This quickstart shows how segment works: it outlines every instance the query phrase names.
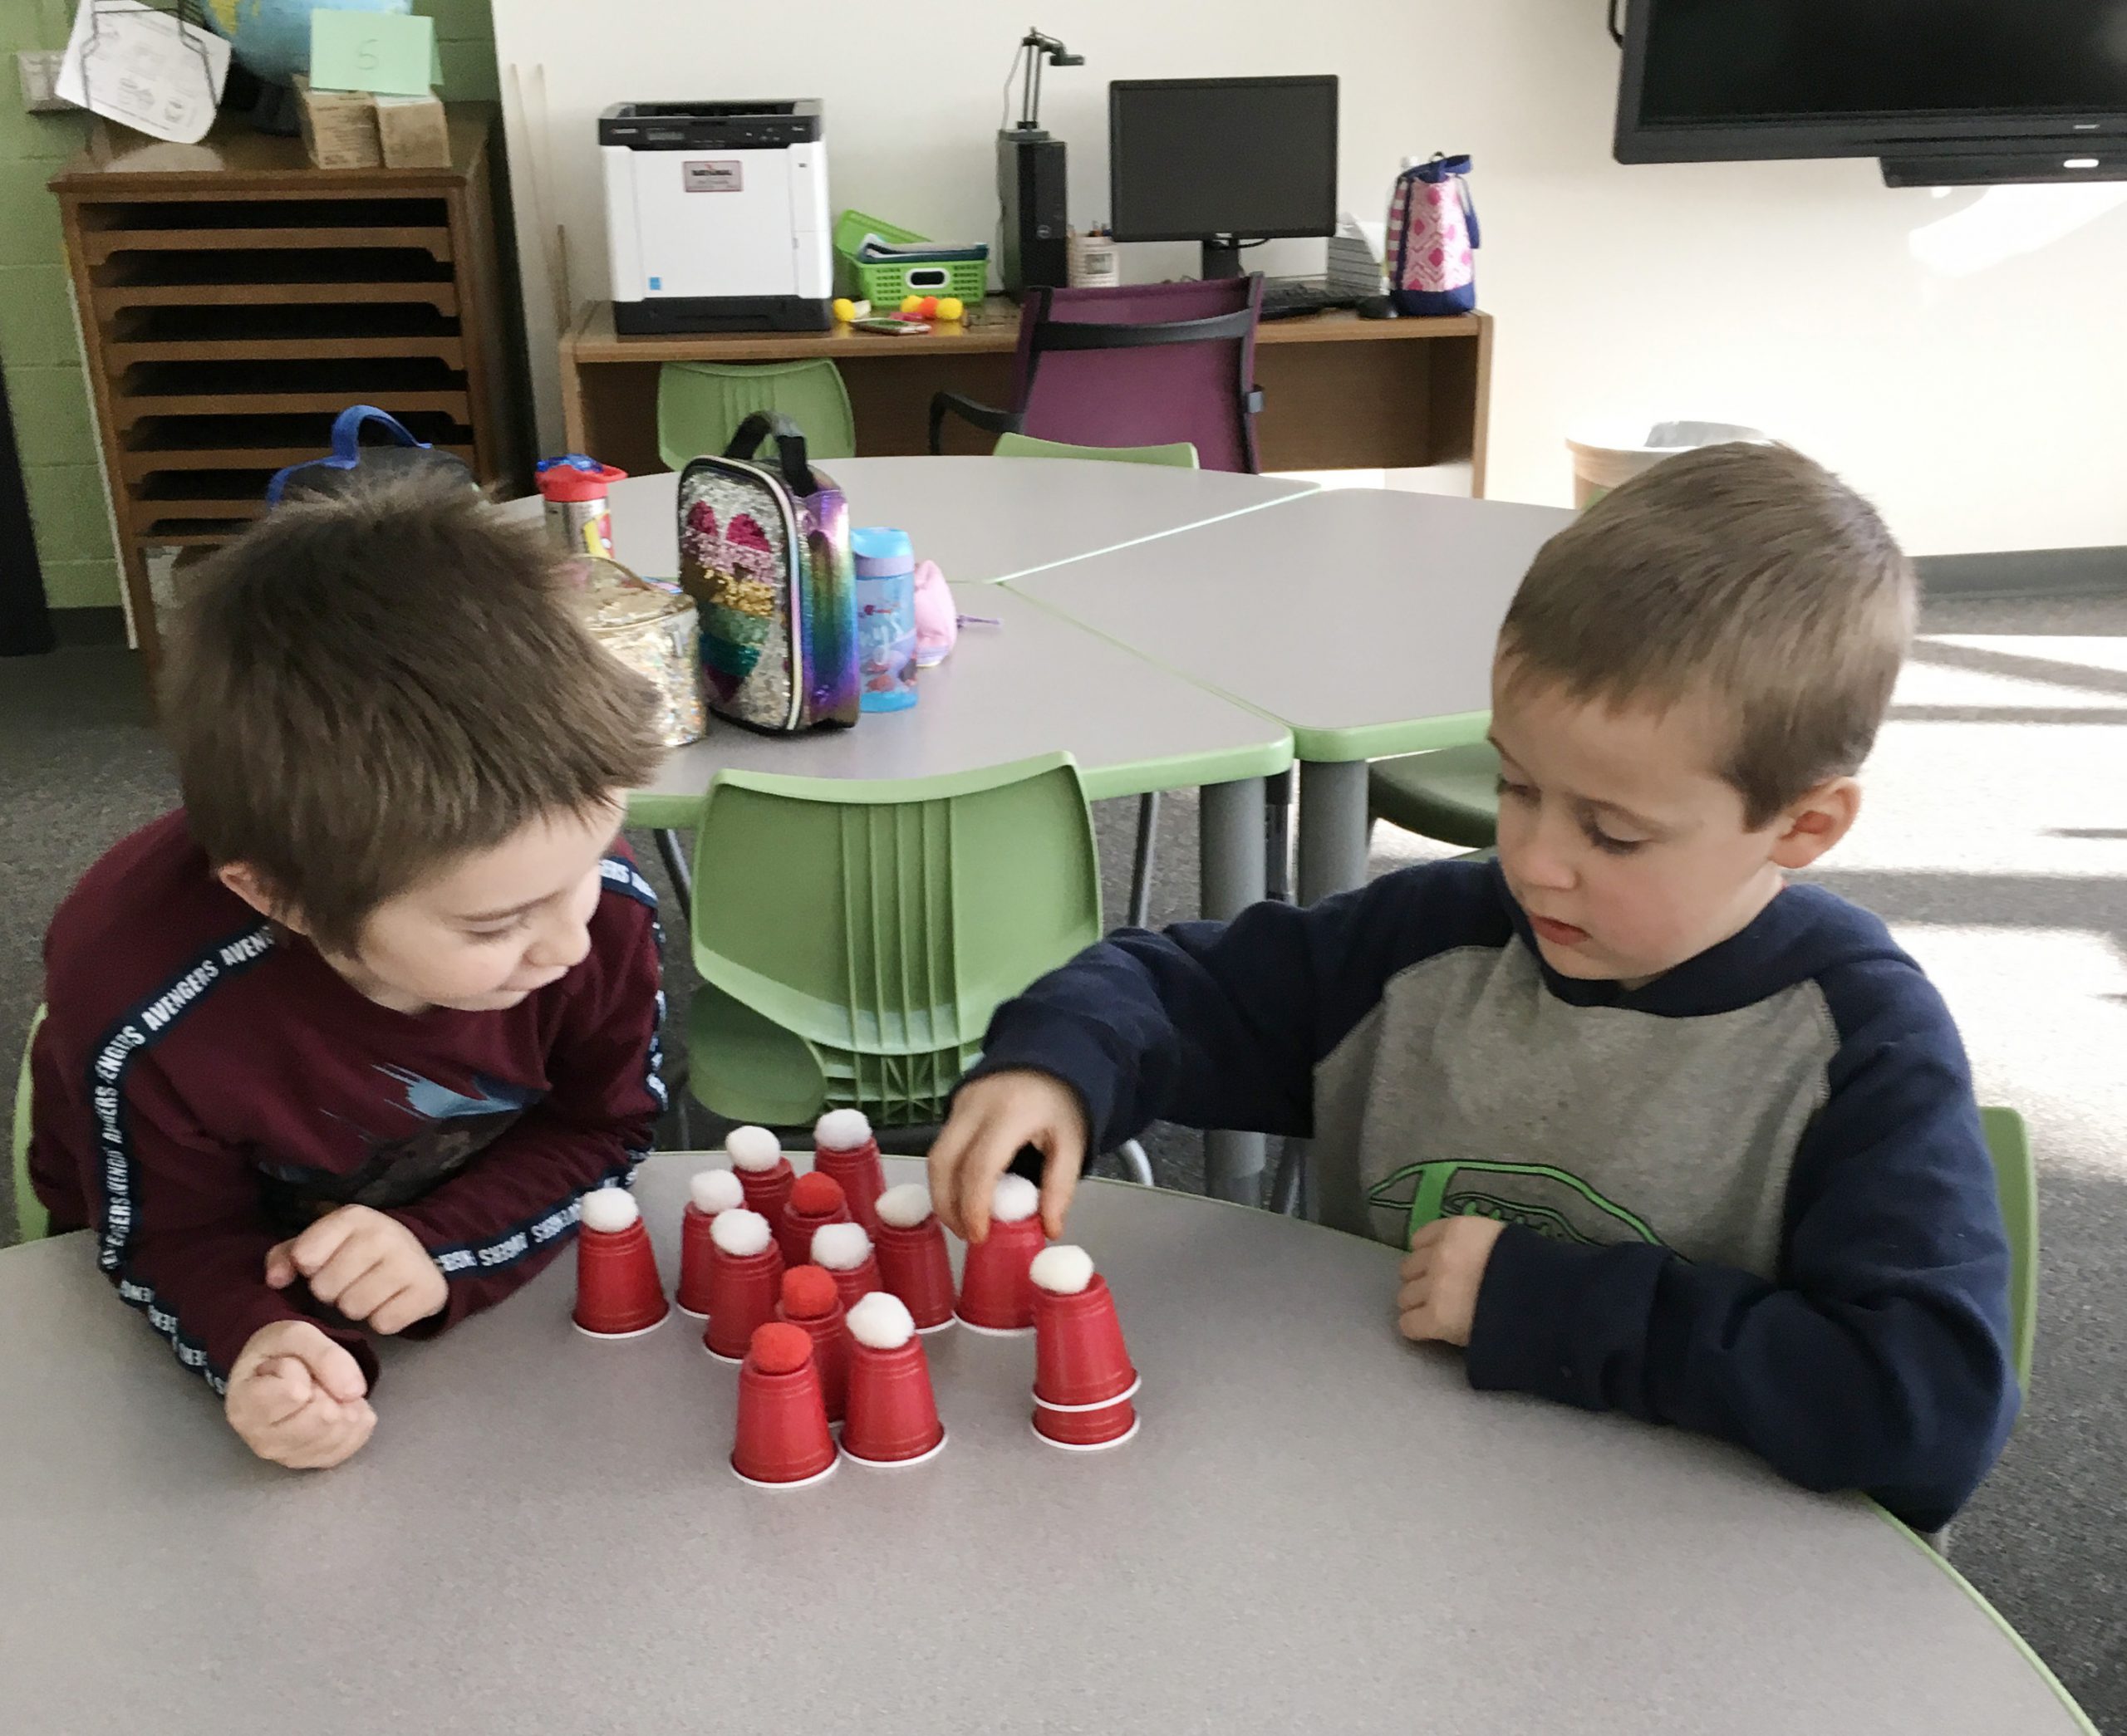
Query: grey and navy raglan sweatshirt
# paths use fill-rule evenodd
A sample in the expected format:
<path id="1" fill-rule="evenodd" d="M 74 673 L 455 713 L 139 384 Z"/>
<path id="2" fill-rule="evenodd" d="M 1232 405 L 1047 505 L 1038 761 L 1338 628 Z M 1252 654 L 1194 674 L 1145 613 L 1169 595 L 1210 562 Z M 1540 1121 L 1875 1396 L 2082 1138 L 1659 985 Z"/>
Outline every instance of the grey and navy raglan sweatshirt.
<path id="1" fill-rule="evenodd" d="M 1482 1282 L 1466 1363 L 1470 1382 L 1676 1424 L 1742 1444 L 1805 1487 L 1863 1489 L 1922 1529 L 1947 1522 L 1995 1461 L 2020 1402 L 2007 1346 L 2008 1248 L 1964 1052 L 1941 997 L 1876 919 L 1816 886 L 1790 885 L 1743 931 L 1638 988 L 1562 977 L 1545 966 L 1496 862 L 1465 859 L 1409 868 L 1308 909 L 1261 904 L 1232 922 L 1119 933 L 1045 978 L 995 1014 L 978 1073 L 1030 1067 L 1061 1077 L 1080 1096 L 1098 1150 L 1109 1149 L 1152 1121 L 1312 1137 L 1325 1220 L 1398 1245 L 1434 1216 L 1480 1212 L 1506 1220 Z"/>

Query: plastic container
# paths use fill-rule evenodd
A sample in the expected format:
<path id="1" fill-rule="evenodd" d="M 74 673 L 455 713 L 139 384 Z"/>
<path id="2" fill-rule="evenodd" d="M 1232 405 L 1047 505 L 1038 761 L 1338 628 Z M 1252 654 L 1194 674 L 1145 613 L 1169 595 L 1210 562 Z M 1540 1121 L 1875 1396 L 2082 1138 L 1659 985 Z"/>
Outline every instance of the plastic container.
<path id="1" fill-rule="evenodd" d="M 1675 420 L 1651 424 L 1594 424 L 1567 435 L 1574 469 L 1574 503 L 1576 508 L 1585 508 L 1617 487 L 1670 457 L 1702 447 L 1732 442 L 1766 442 L 1771 437 L 1755 427 L 1712 421 Z"/>
<path id="2" fill-rule="evenodd" d="M 1135 1435 L 1139 1422 L 1132 1402 L 1127 1398 L 1104 1405 L 1072 1411 L 1036 1403 L 1031 1417 L 1035 1435 L 1053 1445 L 1076 1450 L 1097 1450 L 1121 1444 Z"/>
<path id="3" fill-rule="evenodd" d="M 757 1254 L 732 1257 L 720 1248 L 714 1250 L 709 1290 L 710 1316 L 703 1340 L 705 1350 L 720 1360 L 735 1362 L 743 1359 L 755 1329 L 774 1320 L 779 1308 L 784 1261 L 774 1238 Z"/>
<path id="4" fill-rule="evenodd" d="M 992 1221 L 985 1239 L 966 1248 L 956 1312 L 960 1322 L 981 1332 L 1020 1333 L 1032 1330 L 1034 1323 L 1035 1288 L 1029 1274 L 1033 1260 L 1047 1243 L 1041 1219 L 1036 1216 L 1014 1222 Z"/>
<path id="5" fill-rule="evenodd" d="M 537 467 L 537 483 L 544 504 L 545 523 L 549 538 L 566 553 L 613 559 L 608 498 L 610 483 L 626 478 L 627 473 L 577 453 L 540 460 Z"/>
<path id="6" fill-rule="evenodd" d="M 639 1217 L 619 1231 L 602 1231 L 587 1227 L 579 1233 L 577 1249 L 577 1292 L 572 1318 L 578 1329 L 592 1336 L 619 1338 L 636 1336 L 655 1327 L 665 1319 L 670 1307 L 661 1284 L 647 1231 Z"/>
<path id="7" fill-rule="evenodd" d="M 1071 287 L 1114 287 L 1121 285 L 1119 247 L 1114 238 L 1103 233 L 1072 233 L 1068 238 L 1068 278 Z"/>
<path id="8" fill-rule="evenodd" d="M 1108 1405 L 1133 1395 L 1139 1378 L 1127 1352 L 1112 1295 L 1104 1278 L 1097 1273 L 1084 1292 L 1059 1295 L 1036 1286 L 1034 1297 L 1037 1360 L 1034 1397 L 1044 1406 L 1070 1410 Z"/>
<path id="9" fill-rule="evenodd" d="M 861 710 L 867 712 L 895 711 L 915 705 L 918 697 L 914 587 L 915 560 L 910 539 L 905 532 L 888 527 L 853 528 L 850 536 L 856 572 Z"/>
<path id="10" fill-rule="evenodd" d="M 793 1487 L 816 1481 L 831 1473 L 838 1463 L 810 1336 L 800 1328 L 779 1322 L 764 1323 L 752 1337 L 739 1376 L 732 1469 L 744 1481 L 761 1486 Z"/>
<path id="11" fill-rule="evenodd" d="M 942 1447 L 946 1434 L 939 1416 L 922 1339 L 914 1336 L 899 1347 L 881 1350 L 852 1341 L 847 1415 L 842 1442 L 842 1453 L 860 1462 L 875 1464 L 909 1464 L 926 1460 Z"/>
<path id="12" fill-rule="evenodd" d="M 856 256 L 868 235 L 896 245 L 918 243 L 931 238 L 853 209 L 843 212 L 833 231 L 838 286 L 842 294 L 872 302 L 876 308 L 890 311 L 908 294 L 956 297 L 970 309 L 983 302 L 987 293 L 988 260 L 985 258 L 930 262 L 906 257 L 874 264 L 859 264 Z"/>
<path id="13" fill-rule="evenodd" d="M 943 1230 L 934 1214 L 918 1225 L 907 1228 L 882 1223 L 875 1233 L 875 1256 L 878 1263 L 882 1286 L 906 1305 L 920 1332 L 935 1331 L 951 1325 L 955 1318 L 954 1283 Z"/>

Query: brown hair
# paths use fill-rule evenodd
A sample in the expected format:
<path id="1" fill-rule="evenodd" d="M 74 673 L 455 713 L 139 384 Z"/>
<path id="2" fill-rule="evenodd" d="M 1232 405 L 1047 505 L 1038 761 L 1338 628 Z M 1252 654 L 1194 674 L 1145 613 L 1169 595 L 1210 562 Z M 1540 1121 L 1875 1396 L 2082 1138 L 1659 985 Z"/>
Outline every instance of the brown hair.
<path id="1" fill-rule="evenodd" d="M 1734 727 L 1715 764 L 1743 797 L 1746 826 L 1755 830 L 1825 778 L 1857 771 L 1870 750 L 1913 631 L 1917 590 L 1914 571 L 1872 507 L 1820 464 L 1784 445 L 1725 444 L 1668 459 L 1610 493 L 1542 547 L 1510 607 L 1500 638 L 1509 682 L 1558 681 L 1574 699 L 1614 706 L 1670 706 L 1695 694 L 1727 711 Z"/>
<path id="2" fill-rule="evenodd" d="M 589 812 L 615 788 L 646 782 L 660 758 L 650 686 L 597 645 L 569 604 L 558 562 L 535 526 L 509 522 L 463 483 L 416 478 L 370 485 L 341 498 L 282 505 L 211 562 L 179 620 L 162 688 L 162 712 L 193 833 L 216 866 L 247 862 L 322 946 L 347 951 L 371 911 L 460 854 L 494 846 L 540 815 Z"/>

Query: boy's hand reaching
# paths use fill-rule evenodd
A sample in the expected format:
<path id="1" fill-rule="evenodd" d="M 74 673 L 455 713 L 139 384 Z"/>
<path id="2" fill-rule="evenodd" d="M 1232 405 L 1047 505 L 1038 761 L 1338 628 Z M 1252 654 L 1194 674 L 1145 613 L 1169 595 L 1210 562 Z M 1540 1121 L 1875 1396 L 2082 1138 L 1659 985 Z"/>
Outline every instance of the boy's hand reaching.
<path id="1" fill-rule="evenodd" d="M 970 1243 L 983 1241 L 989 1229 L 990 1200 L 996 1183 L 1022 1146 L 1032 1144 L 1044 1154 L 1041 1214 L 1044 1229 L 1052 1239 L 1063 1236 L 1064 1219 L 1083 1163 L 1088 1135 L 1085 1116 L 1075 1092 L 1056 1076 L 1032 1070 L 1012 1070 L 986 1076 L 961 1088 L 954 1100 L 951 1117 L 927 1156 L 932 1205 L 942 1224 Z"/>
<path id="2" fill-rule="evenodd" d="M 1417 1230 L 1399 1271 L 1402 1282 L 1398 1297 L 1398 1324 L 1402 1335 L 1415 1341 L 1437 1341 L 1461 1346 L 1468 1346 L 1482 1278 L 1494 1246 L 1506 1225 L 1501 1220 L 1477 1216 L 1460 1216 L 1435 1220 Z"/>
<path id="3" fill-rule="evenodd" d="M 292 1469 L 327 1468 L 344 1461 L 365 1444 L 376 1425 L 376 1415 L 366 1398 L 366 1383 L 352 1355 L 310 1322 L 282 1320 L 262 1327 L 247 1341 L 229 1376 L 224 1411 L 231 1427 L 259 1457 Z"/>
<path id="4" fill-rule="evenodd" d="M 366 1324 L 379 1334 L 393 1335 L 443 1309 L 448 1300 L 448 1281 L 410 1229 L 387 1214 L 362 1205 L 346 1205 L 326 1214 L 297 1237 L 268 1251 L 264 1278 L 270 1287 L 286 1288 L 299 1276 L 307 1279 L 312 1295 L 351 1321 Z"/>

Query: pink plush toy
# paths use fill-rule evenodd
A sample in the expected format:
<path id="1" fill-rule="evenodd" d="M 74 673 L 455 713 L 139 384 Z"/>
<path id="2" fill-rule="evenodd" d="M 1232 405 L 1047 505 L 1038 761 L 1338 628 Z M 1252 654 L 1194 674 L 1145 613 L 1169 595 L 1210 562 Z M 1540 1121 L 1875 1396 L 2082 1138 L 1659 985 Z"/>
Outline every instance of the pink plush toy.
<path id="1" fill-rule="evenodd" d="M 929 668 L 940 663 L 953 650 L 957 634 L 956 602 L 936 562 L 926 560 L 918 562 L 914 573 L 914 610 L 917 647 L 916 660 L 919 668 Z"/>

